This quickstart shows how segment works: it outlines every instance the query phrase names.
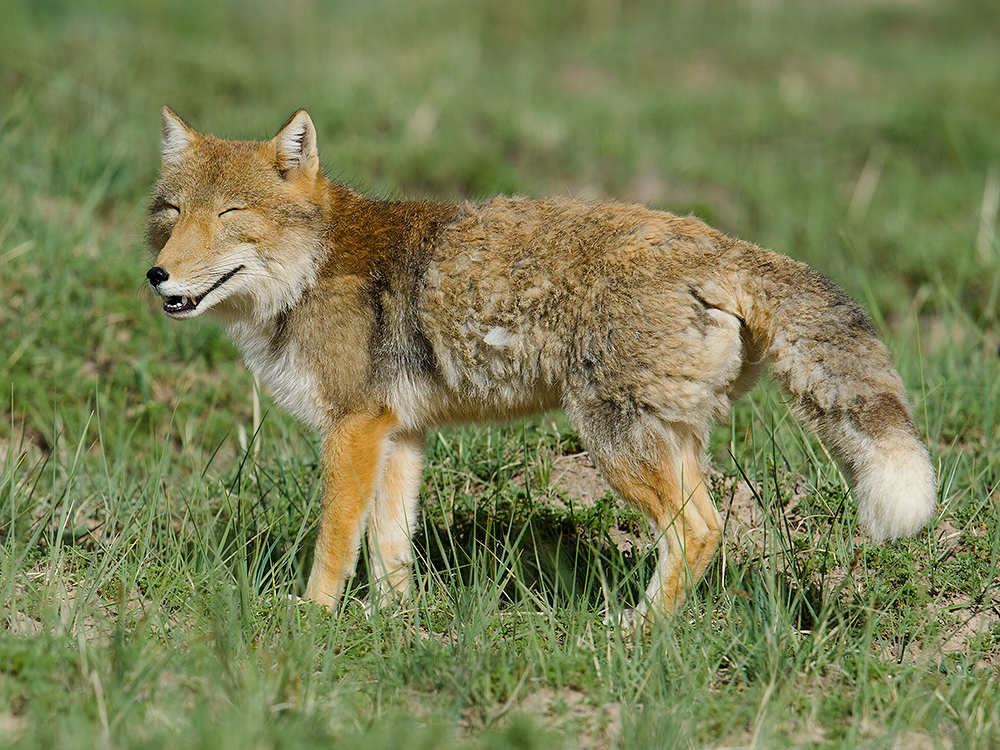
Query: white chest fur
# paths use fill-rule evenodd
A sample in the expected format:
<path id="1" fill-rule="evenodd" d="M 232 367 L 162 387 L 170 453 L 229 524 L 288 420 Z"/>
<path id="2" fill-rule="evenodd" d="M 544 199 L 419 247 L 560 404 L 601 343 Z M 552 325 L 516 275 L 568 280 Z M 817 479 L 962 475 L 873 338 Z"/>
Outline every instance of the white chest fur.
<path id="1" fill-rule="evenodd" d="M 307 366 L 296 343 L 292 341 L 278 348 L 273 345 L 275 329 L 273 324 L 260 324 L 241 321 L 227 326 L 227 331 L 240 350 L 247 366 L 261 381 L 267 390 L 282 407 L 304 422 L 320 430 L 325 412 L 321 405 L 315 373 Z"/>

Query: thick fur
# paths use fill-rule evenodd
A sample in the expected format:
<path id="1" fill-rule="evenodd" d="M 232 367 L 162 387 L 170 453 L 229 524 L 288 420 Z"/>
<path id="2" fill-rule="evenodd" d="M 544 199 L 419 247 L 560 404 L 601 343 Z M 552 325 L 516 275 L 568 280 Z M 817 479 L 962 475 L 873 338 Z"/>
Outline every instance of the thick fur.
<path id="1" fill-rule="evenodd" d="M 376 600 L 407 592 L 425 431 L 441 423 L 505 419 L 555 408 L 565 408 L 606 479 L 624 499 L 647 514 L 657 536 L 661 559 L 646 595 L 650 613 L 669 613 L 703 574 L 719 544 L 722 524 L 705 482 L 705 445 L 712 421 L 728 416 L 732 401 L 751 387 L 767 362 L 800 416 L 823 438 L 853 482 L 863 524 L 877 541 L 917 532 L 935 512 L 935 476 L 898 374 L 862 310 L 831 281 L 789 258 L 720 234 L 697 220 L 621 203 L 507 198 L 456 205 L 376 201 L 330 181 L 320 172 L 314 127 L 306 112 L 298 111 L 270 142 L 230 142 L 199 134 L 164 107 L 162 175 L 150 204 L 148 239 L 157 260 L 147 276 L 169 315 L 183 320 L 209 310 L 223 323 L 250 366 L 281 404 L 323 434 L 324 505 L 307 595 L 333 608 L 354 568 L 366 519 Z"/>

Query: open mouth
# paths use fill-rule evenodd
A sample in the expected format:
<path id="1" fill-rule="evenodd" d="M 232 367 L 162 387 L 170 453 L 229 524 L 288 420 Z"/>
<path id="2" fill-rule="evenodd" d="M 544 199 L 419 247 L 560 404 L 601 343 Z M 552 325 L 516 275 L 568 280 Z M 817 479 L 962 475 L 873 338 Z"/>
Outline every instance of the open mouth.
<path id="1" fill-rule="evenodd" d="M 237 273 L 245 267 L 240 265 L 222 276 L 206 291 L 202 294 L 197 296 L 185 296 L 173 295 L 165 297 L 163 301 L 163 311 L 168 314 L 174 315 L 195 310 L 202 300 L 229 280 Z"/>

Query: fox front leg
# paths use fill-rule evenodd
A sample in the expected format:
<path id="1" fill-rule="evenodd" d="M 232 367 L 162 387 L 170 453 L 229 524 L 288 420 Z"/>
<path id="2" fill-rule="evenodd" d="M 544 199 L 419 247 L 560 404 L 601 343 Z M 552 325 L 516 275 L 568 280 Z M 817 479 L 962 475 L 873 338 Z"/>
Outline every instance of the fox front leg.
<path id="1" fill-rule="evenodd" d="M 362 529 L 368 509 L 379 492 L 397 423 L 391 412 L 384 410 L 377 414 L 356 413 L 344 418 L 326 434 L 323 443 L 323 504 L 312 569 L 306 588 L 306 597 L 334 609 L 343 593 L 346 581 L 354 572 L 359 550 Z"/>
<path id="2" fill-rule="evenodd" d="M 370 513 L 368 529 L 368 544 L 371 586 L 371 603 L 373 607 L 383 606 L 392 600 L 405 598 L 409 592 L 413 556 L 411 539 L 416 526 L 420 483 L 425 450 L 425 438 L 422 431 L 403 432 L 393 439 L 386 463 L 380 488 Z"/>

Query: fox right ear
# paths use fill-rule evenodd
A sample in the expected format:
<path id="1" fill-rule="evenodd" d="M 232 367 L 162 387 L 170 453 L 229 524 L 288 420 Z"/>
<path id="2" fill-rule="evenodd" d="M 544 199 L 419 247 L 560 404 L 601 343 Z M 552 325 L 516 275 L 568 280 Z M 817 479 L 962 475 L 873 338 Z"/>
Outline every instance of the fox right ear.
<path id="1" fill-rule="evenodd" d="M 272 140 L 275 145 L 279 169 L 283 177 L 288 180 L 295 179 L 301 176 L 315 179 L 319 171 L 319 166 L 316 131 L 311 118 L 304 110 L 298 110 Z"/>
<path id="2" fill-rule="evenodd" d="M 198 134 L 168 107 L 164 106 L 161 111 L 162 157 L 163 164 L 169 164 L 177 161 L 188 148 L 192 145 Z"/>

